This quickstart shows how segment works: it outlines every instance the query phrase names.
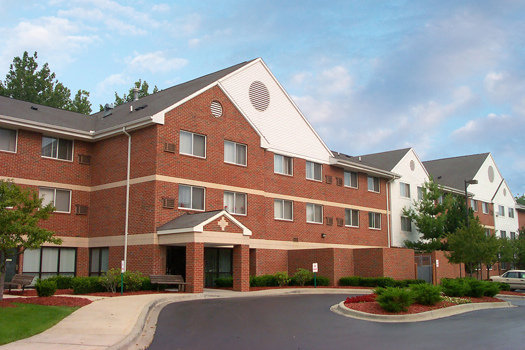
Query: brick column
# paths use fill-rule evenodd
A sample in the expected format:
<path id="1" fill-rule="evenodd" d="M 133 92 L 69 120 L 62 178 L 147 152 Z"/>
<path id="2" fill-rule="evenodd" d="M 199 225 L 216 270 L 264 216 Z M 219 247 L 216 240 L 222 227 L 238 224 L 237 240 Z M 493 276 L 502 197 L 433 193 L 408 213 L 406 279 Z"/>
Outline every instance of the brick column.
<path id="1" fill-rule="evenodd" d="M 204 243 L 187 243 L 186 248 L 186 282 L 187 284 L 185 290 L 190 293 L 202 293 L 204 286 Z"/>
<path id="2" fill-rule="evenodd" d="M 235 245 L 233 249 L 233 291 L 248 292 L 249 290 L 250 256 L 249 249 L 249 245 Z"/>

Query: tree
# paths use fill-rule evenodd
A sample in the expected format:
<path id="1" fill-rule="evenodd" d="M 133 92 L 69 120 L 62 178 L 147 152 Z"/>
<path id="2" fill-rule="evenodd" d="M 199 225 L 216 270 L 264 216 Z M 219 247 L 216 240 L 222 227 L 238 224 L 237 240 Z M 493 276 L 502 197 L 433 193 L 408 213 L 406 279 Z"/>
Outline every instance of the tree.
<path id="1" fill-rule="evenodd" d="M 40 70 L 37 70 L 38 66 L 37 59 L 37 51 L 31 57 L 26 50 L 22 57 L 15 57 L 6 76 L 5 82 L 0 82 L 0 95 L 56 108 L 75 111 L 82 110 L 82 113 L 88 114 L 91 113 L 91 105 L 87 100 L 83 102 L 82 96 L 88 96 L 90 95 L 81 89 L 77 94 L 82 105 L 71 100 L 71 91 L 61 83 L 55 80 L 56 75 L 50 71 L 48 63 L 45 63 Z"/>
<path id="2" fill-rule="evenodd" d="M 114 105 L 116 106 L 121 105 L 125 103 L 133 101 L 134 97 L 134 90 L 135 88 L 139 89 L 138 93 L 138 97 L 141 98 L 150 95 L 149 91 L 149 85 L 146 81 L 142 82 L 140 78 L 138 81 L 134 83 L 134 86 L 129 89 L 129 93 L 126 95 L 125 93 L 121 98 L 115 91 L 115 100 Z M 159 90 L 156 85 L 153 89 L 152 93 L 157 93 Z M 104 106 L 100 105 L 100 111 L 104 111 Z"/>
<path id="3" fill-rule="evenodd" d="M 500 250 L 501 246 L 501 240 L 496 237 L 497 236 L 492 235 L 486 236 L 485 234 L 485 238 L 480 243 L 480 262 L 486 266 L 487 272 L 487 280 L 490 275 L 490 270 L 493 264 L 495 264 L 498 260 Z M 483 231 L 485 229 L 482 227 Z"/>
<path id="4" fill-rule="evenodd" d="M 12 182 L 8 181 L 0 180 L 0 301 L 3 300 L 3 296 L 6 268 L 6 259 L 14 254 L 21 254 L 27 249 L 34 249 L 39 248 L 42 244 L 47 242 L 57 244 L 62 243 L 59 238 L 54 237 L 54 232 L 45 229 L 38 226 L 40 222 L 49 218 L 54 209 L 51 203 L 45 206 L 42 203 L 43 199 L 39 198 L 38 194 L 35 190 L 23 189 Z"/>
<path id="5" fill-rule="evenodd" d="M 483 261 L 485 257 L 485 251 L 484 244 L 488 237 L 485 234 L 485 230 L 477 218 L 470 220 L 470 225 L 458 228 L 455 232 L 448 235 L 447 239 L 449 251 L 444 254 L 451 263 L 464 263 L 468 268 L 471 277 L 475 267 Z M 495 254 L 497 256 L 497 250 Z"/>
<path id="6" fill-rule="evenodd" d="M 517 196 L 515 198 L 516 202 L 520 204 L 525 205 L 525 194 L 522 194 L 520 197 L 519 194 L 517 194 Z"/>
<path id="7" fill-rule="evenodd" d="M 88 99 L 90 93 L 84 90 L 79 90 L 75 96 L 71 103 L 70 110 L 74 112 L 85 114 L 89 115 L 90 114 L 92 110 L 91 108 L 91 104 Z"/>

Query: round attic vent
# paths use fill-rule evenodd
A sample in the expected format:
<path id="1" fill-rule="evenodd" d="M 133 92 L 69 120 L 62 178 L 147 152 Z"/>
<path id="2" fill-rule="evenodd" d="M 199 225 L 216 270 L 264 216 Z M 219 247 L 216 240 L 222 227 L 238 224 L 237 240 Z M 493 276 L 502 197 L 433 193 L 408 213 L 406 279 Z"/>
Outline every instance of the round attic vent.
<path id="1" fill-rule="evenodd" d="M 270 98 L 269 92 L 265 84 L 259 81 L 254 81 L 250 86 L 249 91 L 249 95 L 250 101 L 255 109 L 262 112 L 266 110 L 269 106 Z"/>
<path id="2" fill-rule="evenodd" d="M 413 171 L 415 170 L 415 164 L 414 160 L 411 160 L 410 163 L 410 170 Z"/>
<path id="3" fill-rule="evenodd" d="M 212 115 L 218 118 L 222 116 L 223 112 L 222 106 L 220 102 L 216 101 L 212 101 L 210 107 Z"/>
<path id="4" fill-rule="evenodd" d="M 492 166 L 489 166 L 488 171 L 488 177 L 490 182 L 492 183 L 494 180 L 494 170 Z"/>

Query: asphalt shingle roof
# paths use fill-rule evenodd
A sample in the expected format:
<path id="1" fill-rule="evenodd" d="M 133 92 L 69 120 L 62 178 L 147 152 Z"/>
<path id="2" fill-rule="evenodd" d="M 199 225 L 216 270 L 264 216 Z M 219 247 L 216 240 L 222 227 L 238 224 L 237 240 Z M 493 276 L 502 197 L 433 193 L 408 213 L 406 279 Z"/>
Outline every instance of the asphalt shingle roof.
<path id="1" fill-rule="evenodd" d="M 479 154 L 448 158 L 426 161 L 423 164 L 436 183 L 446 186 L 458 189 L 464 189 L 464 181 L 473 179 L 490 153 L 482 153 L 484 154 Z"/>
<path id="2" fill-rule="evenodd" d="M 192 228 L 202 223 L 216 215 L 223 210 L 212 211 L 192 214 L 185 214 L 178 217 L 158 227 L 157 231 L 171 230 L 178 229 Z"/>
<path id="3" fill-rule="evenodd" d="M 341 159 L 343 160 L 365 165 L 371 167 L 388 171 L 392 171 L 393 169 L 406 154 L 411 148 L 402 149 L 372 154 L 357 156 L 351 156 L 344 154 L 336 152 L 332 152 L 335 158 Z"/>

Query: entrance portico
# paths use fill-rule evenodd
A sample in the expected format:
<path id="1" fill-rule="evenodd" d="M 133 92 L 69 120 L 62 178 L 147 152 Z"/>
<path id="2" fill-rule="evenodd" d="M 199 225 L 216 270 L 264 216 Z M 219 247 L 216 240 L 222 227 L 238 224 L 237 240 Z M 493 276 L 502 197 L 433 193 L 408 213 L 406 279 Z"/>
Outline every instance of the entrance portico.
<path id="1" fill-rule="evenodd" d="M 233 248 L 232 270 L 233 274 L 233 290 L 238 291 L 249 291 L 249 246 L 251 231 L 225 210 L 214 211 L 192 214 L 186 214 L 170 221 L 157 229 L 159 245 L 178 246 L 184 246 L 186 255 L 185 277 L 187 282 L 186 291 L 193 293 L 202 293 L 205 281 L 205 248 Z"/>

